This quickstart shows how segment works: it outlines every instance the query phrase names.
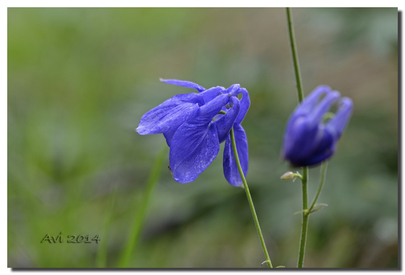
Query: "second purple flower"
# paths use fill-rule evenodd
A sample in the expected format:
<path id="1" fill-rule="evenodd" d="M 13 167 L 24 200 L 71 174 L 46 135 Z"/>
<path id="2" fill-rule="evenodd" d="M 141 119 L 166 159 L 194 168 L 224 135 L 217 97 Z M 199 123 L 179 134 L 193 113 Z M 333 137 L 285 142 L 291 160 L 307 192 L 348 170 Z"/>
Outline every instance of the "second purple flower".
<path id="1" fill-rule="evenodd" d="M 318 86 L 308 97 L 307 96 L 295 110 L 289 119 L 284 137 L 283 154 L 284 159 L 288 160 L 292 166 L 299 167 L 316 165 L 331 157 L 335 151 L 337 143 L 341 136 L 350 118 L 353 107 L 352 99 L 346 97 L 340 98 L 339 92 L 333 91 L 327 86 Z M 332 104 L 339 103 L 338 109 L 331 119 L 325 122 L 325 116 L 328 112 Z"/>

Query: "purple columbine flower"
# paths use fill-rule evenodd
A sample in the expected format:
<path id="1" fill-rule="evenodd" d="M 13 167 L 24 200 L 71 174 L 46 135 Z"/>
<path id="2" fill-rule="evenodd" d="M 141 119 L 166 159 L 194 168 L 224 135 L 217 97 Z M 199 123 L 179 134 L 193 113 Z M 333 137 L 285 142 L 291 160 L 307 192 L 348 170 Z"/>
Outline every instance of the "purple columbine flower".
<path id="1" fill-rule="evenodd" d="M 318 164 L 332 156 L 336 148 L 337 143 L 344 130 L 352 112 L 353 104 L 351 99 L 345 97 L 340 99 L 340 94 L 336 91 L 332 91 L 330 87 L 326 86 L 319 86 L 306 98 L 302 102 L 295 110 L 291 116 L 288 122 L 284 138 L 283 150 L 283 157 L 290 162 L 291 165 L 297 167 L 310 166 Z M 325 122 L 325 115 L 333 103 L 338 103 L 339 107 L 333 118 Z"/>
<path id="2" fill-rule="evenodd" d="M 243 186 L 237 167 L 231 144 L 230 131 L 233 126 L 239 156 L 243 172 L 247 175 L 248 165 L 248 150 L 246 134 L 241 124 L 250 105 L 249 93 L 237 83 L 227 89 L 219 86 L 208 89 L 192 82 L 171 79 L 167 80 L 161 79 L 162 82 L 195 89 L 198 93 L 181 94 L 172 97 L 143 115 L 137 128 L 137 132 L 142 135 L 163 133 L 170 150 L 169 160 L 173 178 L 180 183 L 185 183 L 193 181 L 209 166 L 218 154 L 221 142 L 225 141 L 224 159 L 223 164 L 225 177 L 230 184 L 238 187 Z M 238 99 L 238 94 L 242 94 L 242 99 Z"/>

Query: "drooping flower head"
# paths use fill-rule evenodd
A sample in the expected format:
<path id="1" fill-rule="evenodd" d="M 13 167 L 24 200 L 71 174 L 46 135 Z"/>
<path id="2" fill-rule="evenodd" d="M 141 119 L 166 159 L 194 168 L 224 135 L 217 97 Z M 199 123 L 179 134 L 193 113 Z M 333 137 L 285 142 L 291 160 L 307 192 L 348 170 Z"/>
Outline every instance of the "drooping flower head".
<path id="1" fill-rule="evenodd" d="M 142 135 L 163 133 L 170 150 L 169 160 L 172 173 L 175 180 L 181 183 L 191 182 L 212 163 L 219 151 L 221 142 L 225 141 L 225 146 L 223 164 L 225 178 L 233 186 L 243 186 L 242 180 L 239 174 L 232 148 L 230 131 L 233 126 L 238 154 L 244 175 L 248 172 L 248 150 L 246 134 L 241 124 L 250 105 L 249 93 L 237 83 L 227 89 L 219 86 L 208 89 L 192 82 L 171 79 L 167 80 L 161 79 L 162 82 L 194 89 L 199 93 L 180 94 L 171 98 L 144 114 L 136 130 Z M 238 94 L 242 94 L 242 99 L 238 99 Z"/>
<path id="2" fill-rule="evenodd" d="M 345 97 L 341 99 L 339 92 L 333 91 L 327 86 L 319 86 L 307 97 L 297 107 L 289 119 L 284 137 L 283 154 L 284 159 L 288 160 L 292 166 L 300 167 L 305 166 L 312 166 L 318 164 L 332 156 L 335 151 L 337 143 L 347 124 L 352 112 L 353 104 L 351 99 Z M 332 104 L 338 103 L 338 109 L 335 115 L 329 120 L 325 122 L 325 116 L 328 112 Z"/>

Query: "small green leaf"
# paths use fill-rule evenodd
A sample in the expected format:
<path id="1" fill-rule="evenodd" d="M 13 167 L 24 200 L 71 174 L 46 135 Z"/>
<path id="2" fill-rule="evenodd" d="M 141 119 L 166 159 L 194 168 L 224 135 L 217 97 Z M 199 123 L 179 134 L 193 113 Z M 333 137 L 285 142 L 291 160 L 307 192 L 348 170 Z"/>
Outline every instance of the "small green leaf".
<path id="1" fill-rule="evenodd" d="M 285 266 L 279 265 L 281 266 L 277 266 L 276 268 L 285 268 Z"/>
<path id="2" fill-rule="evenodd" d="M 305 213 L 306 214 L 308 210 L 306 209 L 302 210 L 301 210 L 294 213 L 294 215 L 301 213 Z"/>
<path id="3" fill-rule="evenodd" d="M 313 213 L 322 209 L 323 207 L 328 206 L 327 204 L 323 203 L 318 203 L 320 204 L 315 204 L 314 207 L 318 206 L 318 207 L 313 209 L 310 213 Z"/>
<path id="4" fill-rule="evenodd" d="M 263 266 L 263 264 L 268 263 L 270 262 L 267 260 L 263 261 L 263 263 L 262 261 L 261 266 Z"/>

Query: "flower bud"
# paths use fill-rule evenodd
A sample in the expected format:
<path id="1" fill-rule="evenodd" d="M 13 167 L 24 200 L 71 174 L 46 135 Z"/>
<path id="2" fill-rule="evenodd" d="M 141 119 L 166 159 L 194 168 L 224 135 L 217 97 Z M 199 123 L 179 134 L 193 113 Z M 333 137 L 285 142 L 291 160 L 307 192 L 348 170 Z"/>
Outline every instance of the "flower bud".
<path id="1" fill-rule="evenodd" d="M 354 104 L 350 98 L 340 98 L 339 92 L 333 90 L 327 86 L 319 86 L 299 104 L 291 116 L 287 124 L 282 151 L 283 159 L 288 160 L 292 167 L 296 167 L 315 166 L 330 158 L 334 153 L 337 147 L 337 143 L 343 132 L 350 118 Z M 333 116 L 328 112 L 331 106 L 338 103 L 338 109 Z"/>
<path id="2" fill-rule="evenodd" d="M 294 174 L 293 172 L 289 171 L 285 173 L 281 176 L 281 180 L 289 180 L 293 179 L 295 175 Z"/>

